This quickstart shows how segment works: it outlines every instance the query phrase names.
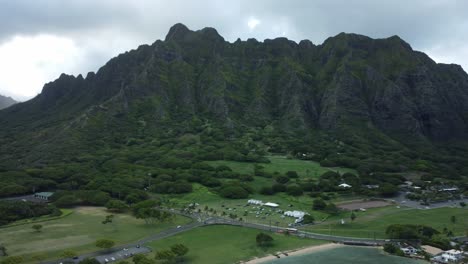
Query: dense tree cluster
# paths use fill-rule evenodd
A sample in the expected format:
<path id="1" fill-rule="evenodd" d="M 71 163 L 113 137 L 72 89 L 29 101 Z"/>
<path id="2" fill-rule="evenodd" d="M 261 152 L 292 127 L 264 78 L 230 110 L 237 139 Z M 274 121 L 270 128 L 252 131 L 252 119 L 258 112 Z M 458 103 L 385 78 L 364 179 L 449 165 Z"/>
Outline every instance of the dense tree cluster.
<path id="1" fill-rule="evenodd" d="M 58 216 L 62 214 L 55 206 L 47 204 L 37 203 L 18 201 L 0 201 L 0 225 L 4 225 L 18 220 L 37 217 L 45 215 L 53 215 Z"/>

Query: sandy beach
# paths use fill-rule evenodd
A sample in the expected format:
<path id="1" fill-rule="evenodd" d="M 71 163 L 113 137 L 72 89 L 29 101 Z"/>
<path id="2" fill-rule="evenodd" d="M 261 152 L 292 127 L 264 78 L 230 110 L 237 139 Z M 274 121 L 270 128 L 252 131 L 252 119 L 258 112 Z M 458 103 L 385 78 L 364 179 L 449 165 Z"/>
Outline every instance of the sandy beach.
<path id="1" fill-rule="evenodd" d="M 276 253 L 282 257 L 283 258 L 288 257 L 282 253 L 286 253 L 290 256 L 295 256 L 300 255 L 307 254 L 323 250 L 333 249 L 334 248 L 342 247 L 345 245 L 330 243 L 329 244 L 307 247 L 305 248 L 287 251 L 279 252 Z M 270 255 L 260 258 L 256 258 L 245 262 L 241 262 L 241 263 L 246 264 L 258 264 L 277 259 L 277 257 L 272 255 Z"/>

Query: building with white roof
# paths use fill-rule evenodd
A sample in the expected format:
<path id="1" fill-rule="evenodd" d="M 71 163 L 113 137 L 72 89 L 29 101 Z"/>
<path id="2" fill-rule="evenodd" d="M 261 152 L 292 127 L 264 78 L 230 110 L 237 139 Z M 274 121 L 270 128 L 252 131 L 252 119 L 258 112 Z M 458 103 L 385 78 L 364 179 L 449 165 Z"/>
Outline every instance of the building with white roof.
<path id="1" fill-rule="evenodd" d="M 263 205 L 263 202 L 260 200 L 251 199 L 247 201 L 249 205 L 250 204 L 259 205 Z"/>
<path id="2" fill-rule="evenodd" d="M 302 211 L 298 211 L 294 210 L 296 211 L 288 211 L 284 212 L 284 215 L 287 216 L 301 219 L 302 218 L 303 218 L 306 213 Z"/>
<path id="3" fill-rule="evenodd" d="M 438 255 L 433 258 L 432 259 L 433 262 L 440 263 L 456 263 L 463 260 L 464 256 L 462 251 L 451 249 L 452 250 L 445 251 Z"/>

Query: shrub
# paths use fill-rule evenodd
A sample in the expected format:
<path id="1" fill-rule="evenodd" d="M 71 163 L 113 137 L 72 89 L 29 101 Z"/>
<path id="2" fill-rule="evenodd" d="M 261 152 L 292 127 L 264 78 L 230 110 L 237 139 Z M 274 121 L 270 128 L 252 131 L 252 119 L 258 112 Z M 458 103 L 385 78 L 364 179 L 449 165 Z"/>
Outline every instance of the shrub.
<path id="1" fill-rule="evenodd" d="M 257 246 L 263 247 L 267 247 L 272 246 L 273 242 L 273 238 L 269 235 L 264 233 L 259 233 L 256 237 L 256 242 Z"/>
<path id="2" fill-rule="evenodd" d="M 289 182 L 289 178 L 286 176 L 281 175 L 277 177 L 276 178 L 276 182 L 282 184 L 287 184 L 285 183 Z"/>
<path id="3" fill-rule="evenodd" d="M 285 192 L 287 188 L 286 186 L 282 184 L 277 183 L 273 185 L 272 188 L 272 189 L 275 193 L 280 192 Z"/>
<path id="4" fill-rule="evenodd" d="M 263 195 L 273 195 L 274 193 L 273 189 L 270 187 L 262 187 L 259 193 Z"/>
<path id="5" fill-rule="evenodd" d="M 313 202 L 313 209 L 316 210 L 323 210 L 325 209 L 327 205 L 323 199 L 315 199 Z"/>
<path id="6" fill-rule="evenodd" d="M 295 196 L 299 196 L 303 194 L 303 192 L 302 188 L 296 185 L 292 185 L 287 187 L 287 191 L 286 192 L 290 195 Z"/>
<path id="7" fill-rule="evenodd" d="M 404 256 L 404 252 L 398 247 L 393 244 L 388 243 L 386 244 L 385 244 L 383 248 L 385 252 L 389 253 L 390 254 L 401 256 Z"/>
<path id="8" fill-rule="evenodd" d="M 287 177 L 292 178 L 297 178 L 299 177 L 296 171 L 288 171 L 286 174 Z"/>
<path id="9" fill-rule="evenodd" d="M 245 189 L 239 186 L 235 186 L 231 185 L 232 186 L 227 186 L 222 188 L 220 192 L 220 195 L 226 198 L 237 199 L 247 198 L 249 194 Z"/>

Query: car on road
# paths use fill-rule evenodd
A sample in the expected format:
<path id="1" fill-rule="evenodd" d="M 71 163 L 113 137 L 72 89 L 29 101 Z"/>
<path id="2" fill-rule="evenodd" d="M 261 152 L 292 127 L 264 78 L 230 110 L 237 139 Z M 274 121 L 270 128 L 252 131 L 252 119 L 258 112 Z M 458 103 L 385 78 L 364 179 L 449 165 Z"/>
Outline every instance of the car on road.
<path id="1" fill-rule="evenodd" d="M 111 260 L 113 261 L 117 260 L 113 257 L 111 257 Z"/>
<path id="2" fill-rule="evenodd" d="M 106 258 L 105 257 L 105 262 L 108 263 L 110 261 Z"/>
<path id="3" fill-rule="evenodd" d="M 180 224 L 179 226 L 178 224 L 177 229 L 181 228 Z"/>

